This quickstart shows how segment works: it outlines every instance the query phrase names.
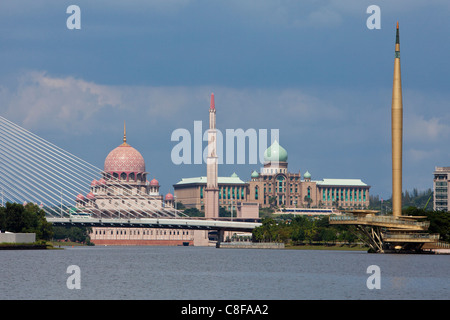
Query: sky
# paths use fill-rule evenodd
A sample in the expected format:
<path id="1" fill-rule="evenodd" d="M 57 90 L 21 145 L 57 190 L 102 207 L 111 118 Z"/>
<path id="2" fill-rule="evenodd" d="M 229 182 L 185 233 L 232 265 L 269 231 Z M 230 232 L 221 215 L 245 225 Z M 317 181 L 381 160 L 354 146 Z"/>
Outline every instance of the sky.
<path id="1" fill-rule="evenodd" d="M 174 130 L 185 129 L 194 136 L 194 121 L 202 121 L 203 131 L 208 127 L 210 94 L 214 92 L 217 115 L 217 128 L 225 133 L 226 129 L 279 130 L 279 143 L 288 151 L 289 172 L 310 171 L 313 181 L 328 178 L 360 179 L 372 187 L 370 193 L 388 199 L 391 195 L 391 154 L 390 115 L 393 75 L 395 27 L 399 20 L 404 115 L 403 164 L 403 190 L 432 188 L 434 166 L 450 166 L 450 62 L 450 2 L 446 0 L 410 1 L 318 0 L 313 1 L 273 0 L 145 0 L 127 1 L 45 0 L 39 1 L 1 0 L 0 5 L 0 115 L 100 168 L 109 152 L 122 143 L 124 120 L 127 127 L 127 141 L 144 156 L 149 177 L 159 179 L 162 193 L 173 192 L 173 185 L 183 178 L 206 175 L 206 164 L 174 164 L 171 154 L 178 142 L 171 139 Z M 221 164 L 218 175 L 229 176 L 235 171 L 243 181 L 249 181 L 252 170 L 259 170 L 262 164 Z M 80 29 L 69 29 L 66 24 L 72 13 L 65 12 L 71 4 L 80 7 Z M 367 22 L 374 12 L 366 10 L 371 4 L 380 7 L 380 29 L 368 29 Z"/>

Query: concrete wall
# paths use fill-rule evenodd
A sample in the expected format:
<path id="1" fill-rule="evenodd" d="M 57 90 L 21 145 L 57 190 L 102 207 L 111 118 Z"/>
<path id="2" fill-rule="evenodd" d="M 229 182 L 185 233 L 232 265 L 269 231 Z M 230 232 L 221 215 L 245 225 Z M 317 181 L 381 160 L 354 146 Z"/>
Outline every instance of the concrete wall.
<path id="1" fill-rule="evenodd" d="M 32 243 L 36 241 L 36 234 L 34 233 L 0 233 L 0 243 Z"/>

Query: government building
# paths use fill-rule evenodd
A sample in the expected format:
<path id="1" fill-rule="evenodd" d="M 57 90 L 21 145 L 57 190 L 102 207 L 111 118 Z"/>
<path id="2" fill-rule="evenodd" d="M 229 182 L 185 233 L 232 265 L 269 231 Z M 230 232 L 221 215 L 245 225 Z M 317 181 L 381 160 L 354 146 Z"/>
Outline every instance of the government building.
<path id="1" fill-rule="evenodd" d="M 272 145 L 264 151 L 264 165 L 260 172 L 252 171 L 249 181 L 245 182 L 234 173 L 231 177 L 218 177 L 219 197 L 219 205 L 229 210 L 240 209 L 239 203 L 257 204 L 261 207 L 296 208 L 363 209 L 369 207 L 369 193 L 370 187 L 360 179 L 330 179 L 314 180 L 308 170 L 302 176 L 300 172 L 296 173 L 288 172 L 288 152 L 275 140 Z M 175 198 L 187 207 L 194 207 L 200 210 L 204 210 L 204 192 L 207 180 L 205 176 L 194 178 L 184 178 L 174 185 Z"/>

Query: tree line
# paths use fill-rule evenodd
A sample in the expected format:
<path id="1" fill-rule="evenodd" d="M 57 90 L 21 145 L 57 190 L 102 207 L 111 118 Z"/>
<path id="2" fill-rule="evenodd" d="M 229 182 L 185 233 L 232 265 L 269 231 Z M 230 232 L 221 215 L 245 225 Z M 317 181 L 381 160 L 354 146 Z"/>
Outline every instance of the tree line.
<path id="1" fill-rule="evenodd" d="M 277 218 L 267 217 L 262 220 L 262 225 L 254 229 L 252 234 L 254 242 L 293 242 L 293 244 L 304 243 L 322 242 L 326 244 L 334 243 L 338 241 L 349 243 L 355 242 L 357 238 L 353 232 L 342 226 L 331 226 L 328 221 L 328 217 L 313 218 L 301 216 L 283 215 Z"/>
<path id="2" fill-rule="evenodd" d="M 8 203 L 4 207 L 0 207 L 0 228 L 2 232 L 7 231 L 17 233 L 36 233 L 36 240 L 51 240 L 53 233 L 52 224 L 48 222 L 45 217 L 45 211 L 41 209 L 38 205 L 31 203 L 24 205 L 16 203 Z"/>
<path id="3" fill-rule="evenodd" d="M 338 242 L 354 243 L 357 239 L 354 226 L 338 225 L 330 225 L 328 215 L 320 218 L 288 215 L 283 215 L 275 218 L 267 217 L 262 219 L 262 225 L 253 230 L 253 241 L 258 242 L 266 242 L 303 243 L 322 242 L 326 244 Z M 434 211 L 428 211 L 422 208 L 412 207 L 403 209 L 402 215 L 423 216 L 425 220 L 430 222 L 430 226 L 426 232 L 431 233 L 438 233 L 440 236 L 440 241 L 450 242 L 450 212 Z"/>

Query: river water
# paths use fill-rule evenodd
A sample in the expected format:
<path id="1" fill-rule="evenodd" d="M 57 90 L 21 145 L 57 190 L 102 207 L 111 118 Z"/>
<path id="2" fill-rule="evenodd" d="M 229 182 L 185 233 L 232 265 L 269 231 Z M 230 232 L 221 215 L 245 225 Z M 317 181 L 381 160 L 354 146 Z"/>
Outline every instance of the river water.
<path id="1" fill-rule="evenodd" d="M 65 299 L 102 299 L 138 300 L 142 299 L 197 300 L 209 299 L 220 300 L 271 300 L 348 299 L 352 300 L 393 299 L 419 299 L 446 300 L 450 298 L 450 255 L 426 255 L 370 254 L 358 251 L 271 250 L 263 249 L 218 249 L 210 247 L 168 247 L 140 246 L 132 247 L 69 247 L 62 250 L 38 250 L 0 251 L 0 299 Z M 373 265 L 379 268 L 379 278 L 370 282 L 380 284 L 380 288 L 368 289 L 368 278 L 376 275 L 366 269 Z M 80 284 L 80 289 L 68 289 L 68 278 L 71 284 Z M 79 266 L 78 272 L 67 272 L 69 266 Z"/>

